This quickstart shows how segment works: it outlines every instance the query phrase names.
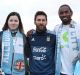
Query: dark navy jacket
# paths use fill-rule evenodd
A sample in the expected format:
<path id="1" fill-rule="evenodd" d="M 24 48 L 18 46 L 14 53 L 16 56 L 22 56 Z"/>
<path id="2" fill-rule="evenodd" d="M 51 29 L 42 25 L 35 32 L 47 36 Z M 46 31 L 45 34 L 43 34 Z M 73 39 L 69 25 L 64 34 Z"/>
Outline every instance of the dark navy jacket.
<path id="1" fill-rule="evenodd" d="M 30 71 L 32 74 L 33 75 L 33 74 L 36 75 L 52 75 L 53 74 L 54 75 L 55 73 L 55 50 L 56 40 L 56 36 L 55 35 L 48 32 L 49 31 L 45 31 L 40 33 L 39 32 L 35 32 L 35 33 L 31 35 L 31 38 L 30 36 L 28 40 L 31 47 L 31 50 L 29 58 L 31 59 L 29 59 L 30 61 L 29 60 L 30 67 Z"/>

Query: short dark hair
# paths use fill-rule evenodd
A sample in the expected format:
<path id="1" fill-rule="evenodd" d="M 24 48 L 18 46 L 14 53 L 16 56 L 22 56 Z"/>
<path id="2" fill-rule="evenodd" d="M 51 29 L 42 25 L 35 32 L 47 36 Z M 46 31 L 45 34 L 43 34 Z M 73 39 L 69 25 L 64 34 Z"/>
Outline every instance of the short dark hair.
<path id="1" fill-rule="evenodd" d="M 8 23 L 8 19 L 9 21 L 10 16 L 14 16 L 14 15 L 18 17 L 19 21 L 19 26 L 18 27 L 20 32 L 24 32 L 23 27 L 23 26 L 20 15 L 18 14 L 20 13 L 15 12 L 11 12 L 7 17 L 6 21 L 2 29 L 3 31 L 8 29 L 9 28 Z"/>
<path id="2" fill-rule="evenodd" d="M 47 14 L 45 12 L 41 11 L 37 11 L 35 15 L 34 20 L 35 21 L 37 16 L 40 15 L 44 15 L 46 18 L 46 22 L 47 20 Z"/>
<path id="3" fill-rule="evenodd" d="M 73 12 L 70 6 L 66 4 L 64 4 L 60 6 L 59 11 L 61 7 L 67 6 L 72 14 L 73 14 Z"/>

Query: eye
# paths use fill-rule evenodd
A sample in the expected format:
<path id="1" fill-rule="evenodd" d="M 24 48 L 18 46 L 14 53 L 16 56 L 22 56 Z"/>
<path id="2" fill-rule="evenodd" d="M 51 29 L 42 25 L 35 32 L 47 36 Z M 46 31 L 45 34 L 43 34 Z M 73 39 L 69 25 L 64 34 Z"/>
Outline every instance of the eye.
<path id="1" fill-rule="evenodd" d="M 58 13 L 61 15 L 64 13 L 62 12 Z"/>
<path id="2" fill-rule="evenodd" d="M 44 19 L 42 19 L 42 21 L 47 21 Z"/>
<path id="3" fill-rule="evenodd" d="M 66 15 L 68 12 L 69 11 L 65 11 Z"/>
<path id="4" fill-rule="evenodd" d="M 41 19 L 37 19 L 37 21 L 41 21 Z"/>
<path id="5" fill-rule="evenodd" d="M 10 23 L 11 22 L 14 20 L 10 19 Z"/>
<path id="6" fill-rule="evenodd" d="M 18 20 L 13 20 L 16 22 L 18 22 Z"/>

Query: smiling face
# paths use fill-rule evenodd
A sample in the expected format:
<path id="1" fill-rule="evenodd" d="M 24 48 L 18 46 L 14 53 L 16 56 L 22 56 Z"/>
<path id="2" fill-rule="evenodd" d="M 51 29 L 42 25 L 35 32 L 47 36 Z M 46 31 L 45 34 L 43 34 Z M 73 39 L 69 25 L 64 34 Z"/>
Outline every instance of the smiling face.
<path id="1" fill-rule="evenodd" d="M 11 15 L 8 21 L 8 26 L 10 30 L 16 30 L 18 28 L 19 24 L 19 20 L 17 16 L 15 15 L 12 16 Z"/>
<path id="2" fill-rule="evenodd" d="M 37 15 L 37 16 L 34 23 L 35 23 L 36 27 L 36 30 L 40 32 L 44 31 L 46 29 L 47 21 L 45 15 Z"/>
<path id="3" fill-rule="evenodd" d="M 59 12 L 59 16 L 63 24 L 68 25 L 66 24 L 70 24 L 71 20 L 72 13 L 69 7 L 67 6 L 62 6 L 61 8 L 60 6 Z"/>

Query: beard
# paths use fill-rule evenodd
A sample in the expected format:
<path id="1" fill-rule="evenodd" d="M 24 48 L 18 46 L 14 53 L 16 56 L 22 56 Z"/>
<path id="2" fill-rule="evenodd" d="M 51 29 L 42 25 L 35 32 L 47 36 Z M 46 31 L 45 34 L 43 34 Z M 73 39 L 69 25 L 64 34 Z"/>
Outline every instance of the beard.
<path id="1" fill-rule="evenodd" d="M 71 17 L 70 16 L 66 17 L 68 16 L 64 17 L 60 17 L 61 20 L 64 25 L 70 24 L 71 20 Z"/>
<path id="2" fill-rule="evenodd" d="M 35 29 L 39 32 L 44 32 L 46 29 L 46 27 L 40 26 Z"/>
<path id="3" fill-rule="evenodd" d="M 64 25 L 70 24 L 71 20 L 72 19 L 64 18 L 63 17 L 62 22 Z"/>

